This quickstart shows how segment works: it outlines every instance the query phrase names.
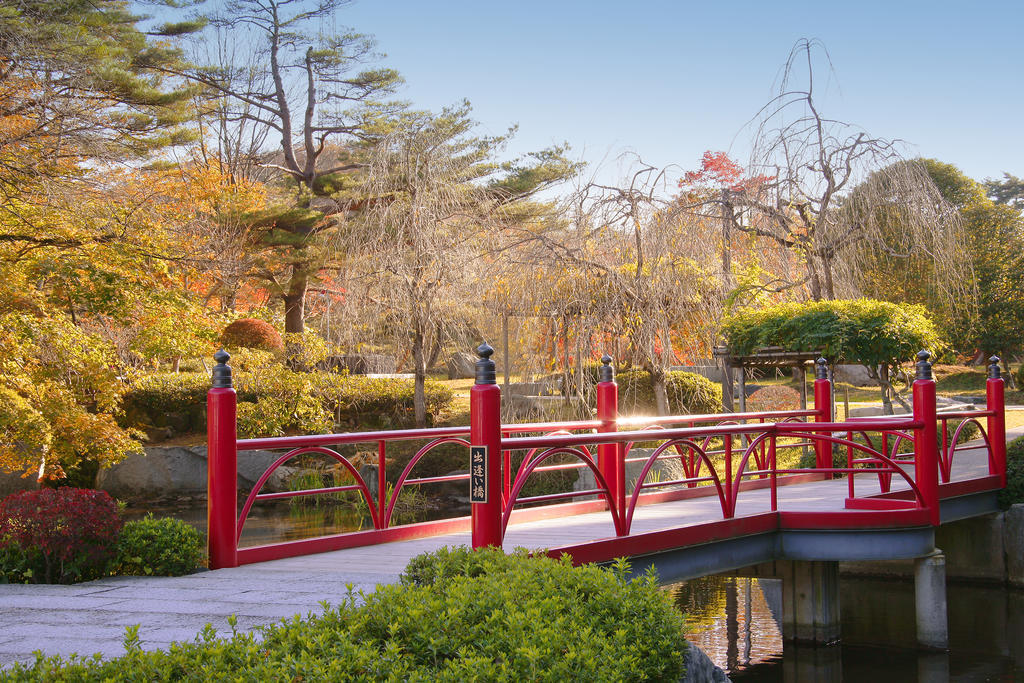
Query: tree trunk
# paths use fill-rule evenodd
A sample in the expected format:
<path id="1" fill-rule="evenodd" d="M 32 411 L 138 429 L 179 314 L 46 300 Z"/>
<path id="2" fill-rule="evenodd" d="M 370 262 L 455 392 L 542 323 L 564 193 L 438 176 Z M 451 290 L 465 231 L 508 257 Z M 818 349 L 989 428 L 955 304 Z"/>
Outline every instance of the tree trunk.
<path id="1" fill-rule="evenodd" d="M 881 391 L 883 407 L 883 414 L 890 415 L 894 414 L 891 398 L 892 385 L 889 376 L 889 369 L 887 365 L 883 363 L 878 368 L 877 376 Z"/>
<path id="2" fill-rule="evenodd" d="M 666 374 L 663 367 L 651 365 L 648 371 L 650 375 L 651 383 L 656 402 L 657 415 L 662 416 L 669 415 L 670 411 L 666 385 Z"/>
<path id="3" fill-rule="evenodd" d="M 424 428 L 426 424 L 425 387 L 426 366 L 424 352 L 424 336 L 421 326 L 417 323 L 414 328 L 412 350 L 414 370 L 414 415 L 417 428 Z"/>
<path id="4" fill-rule="evenodd" d="M 805 251 L 804 255 L 806 259 L 806 265 L 808 273 L 808 281 L 812 300 L 817 301 L 822 300 L 822 288 L 820 279 L 816 264 L 815 264 L 813 255 Z"/>
<path id="5" fill-rule="evenodd" d="M 822 260 L 823 282 L 823 295 L 826 300 L 835 300 L 835 294 L 831 260 L 823 258 Z"/>
<path id="6" fill-rule="evenodd" d="M 289 290 L 283 297 L 285 308 L 285 334 L 303 335 L 304 331 L 304 316 L 305 298 L 308 287 L 308 274 L 298 266 L 294 266 L 289 283 Z M 305 370 L 307 366 L 304 358 L 304 351 L 300 338 L 286 339 L 286 354 L 288 366 L 294 371 L 298 372 Z"/>
<path id="7" fill-rule="evenodd" d="M 999 354 L 1001 359 L 1002 367 L 1002 376 L 1007 388 L 1012 390 L 1016 390 L 1016 383 L 1009 365 L 1009 354 L 1002 350 Z"/>
<path id="8" fill-rule="evenodd" d="M 289 283 L 289 290 L 283 297 L 285 308 L 285 332 L 289 334 L 302 334 L 304 330 L 305 300 L 309 283 L 309 277 L 306 271 L 299 265 L 295 265 Z"/>

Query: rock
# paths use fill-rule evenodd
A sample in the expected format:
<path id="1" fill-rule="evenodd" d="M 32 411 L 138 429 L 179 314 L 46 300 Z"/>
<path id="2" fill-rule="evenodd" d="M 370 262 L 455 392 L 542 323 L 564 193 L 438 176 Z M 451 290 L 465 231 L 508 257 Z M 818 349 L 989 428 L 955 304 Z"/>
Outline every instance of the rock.
<path id="1" fill-rule="evenodd" d="M 452 355 L 449 359 L 446 364 L 449 379 L 462 379 L 475 377 L 475 364 L 477 359 L 476 355 L 468 352 L 460 351 Z"/>
<path id="2" fill-rule="evenodd" d="M 710 683 L 729 682 L 730 680 L 723 670 L 716 666 L 705 652 L 690 642 L 684 658 L 686 670 L 684 676 L 680 679 L 680 683 Z"/>
<path id="3" fill-rule="evenodd" d="M 862 365 L 849 364 L 835 365 L 834 372 L 834 381 L 846 383 L 859 387 L 877 387 L 878 385 L 876 380 L 870 376 L 868 368 Z"/>
<path id="4" fill-rule="evenodd" d="M 509 383 L 506 395 L 531 396 L 550 396 L 560 394 L 560 382 L 556 380 L 550 381 Z"/>
<path id="5" fill-rule="evenodd" d="M 100 470 L 97 479 L 97 487 L 106 491 L 115 497 L 159 496 L 182 493 L 205 493 L 207 486 L 207 459 L 205 446 L 147 447 L 144 453 L 134 453 L 116 465 Z M 267 451 L 241 451 L 238 455 L 238 487 L 244 490 L 251 489 L 259 478 L 281 454 Z M 289 467 L 280 467 L 267 483 L 265 489 L 271 491 L 283 490 L 294 469 Z"/>
<path id="6" fill-rule="evenodd" d="M 37 480 L 35 476 L 31 475 L 23 478 L 20 473 L 10 473 L 0 472 L 0 498 L 10 494 L 27 490 L 34 490 L 38 488 Z"/>

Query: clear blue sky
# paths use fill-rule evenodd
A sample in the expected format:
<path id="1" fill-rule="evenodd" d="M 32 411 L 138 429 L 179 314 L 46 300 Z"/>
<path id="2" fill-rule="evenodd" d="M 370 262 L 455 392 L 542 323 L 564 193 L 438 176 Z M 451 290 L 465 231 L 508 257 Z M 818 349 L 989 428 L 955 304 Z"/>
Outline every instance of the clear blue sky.
<path id="1" fill-rule="evenodd" d="M 792 47 L 799 38 L 818 38 L 827 47 L 835 70 L 822 113 L 861 126 L 874 136 L 905 139 L 912 153 L 952 163 L 977 180 L 1024 172 L 1024 1 L 998 0 L 981 5 L 960 1 L 779 2 L 734 0 L 730 2 L 533 0 L 357 0 L 339 14 L 337 22 L 376 36 L 387 66 L 397 69 L 408 82 L 400 95 L 422 108 L 436 109 L 467 98 L 484 133 L 501 133 L 512 123 L 520 126 L 512 151 L 517 153 L 568 141 L 576 154 L 593 163 L 631 149 L 653 164 L 696 167 L 704 150 L 729 150 L 742 163 L 748 158 L 749 134 L 740 129 L 773 94 L 773 86 Z"/>

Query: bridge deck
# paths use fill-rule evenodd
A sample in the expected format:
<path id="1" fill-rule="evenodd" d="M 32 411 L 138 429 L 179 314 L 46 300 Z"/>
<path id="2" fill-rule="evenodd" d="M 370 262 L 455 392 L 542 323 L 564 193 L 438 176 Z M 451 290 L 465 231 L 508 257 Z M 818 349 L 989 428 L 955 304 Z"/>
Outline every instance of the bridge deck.
<path id="1" fill-rule="evenodd" d="M 349 582 L 359 589 L 371 589 L 378 583 L 395 582 L 411 556 L 447 545 L 471 544 L 469 532 L 348 549 L 205 572 L 177 578 L 115 577 L 71 586 L 35 585 L 0 585 L 0 662 L 0 666 L 32 659 L 31 652 L 41 648 L 46 654 L 95 653 L 121 655 L 124 626 L 141 623 L 140 638 L 145 649 L 161 648 L 176 640 L 191 640 L 202 626 L 210 622 L 223 633 L 227 630 L 226 616 L 236 614 L 240 631 L 299 613 L 321 610 L 320 601 L 337 602 Z M 506 537 L 505 548 L 520 546 L 532 549 L 574 546 L 615 536 L 609 514 L 602 512 L 510 525 Z M 633 534 L 681 527 L 698 528 L 723 520 L 717 497 L 705 497 L 638 507 L 633 524 Z M 793 510 L 826 512 L 843 510 L 847 487 L 845 479 L 797 484 L 779 488 L 779 511 Z M 737 499 L 737 517 L 744 520 L 770 510 L 768 489 L 742 491 Z M 953 479 L 961 480 L 988 474 L 984 456 L 976 450 L 957 453 Z M 858 496 L 878 491 L 877 475 L 859 475 L 856 482 Z M 893 490 L 906 486 L 894 478 Z"/>

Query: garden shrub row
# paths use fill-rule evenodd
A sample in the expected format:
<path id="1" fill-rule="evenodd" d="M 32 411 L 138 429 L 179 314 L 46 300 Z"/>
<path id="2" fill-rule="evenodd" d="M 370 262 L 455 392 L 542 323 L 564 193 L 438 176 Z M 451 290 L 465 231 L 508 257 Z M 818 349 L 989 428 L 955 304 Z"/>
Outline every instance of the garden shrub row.
<path id="1" fill-rule="evenodd" d="M 1002 509 L 1008 509 L 1012 504 L 1024 503 L 1024 437 L 1019 437 L 1007 445 L 1007 483 L 1006 488 L 999 492 L 998 499 L 999 504 Z"/>
<path id="2" fill-rule="evenodd" d="M 180 520 L 147 518 L 125 524 L 120 517 L 117 503 L 104 491 L 64 487 L 10 494 L 0 501 L 0 583 L 73 583 L 95 579 L 113 573 L 131 575 L 181 575 L 193 571 L 203 563 L 203 544 L 198 531 Z"/>
<path id="3" fill-rule="evenodd" d="M 280 366 L 235 374 L 234 382 L 239 402 L 239 437 L 272 436 L 293 432 L 330 432 L 339 426 L 380 428 L 411 427 L 414 423 L 414 384 L 410 381 L 341 374 L 294 372 Z M 179 433 L 205 431 L 206 395 L 211 383 L 208 375 L 196 373 L 150 375 L 139 380 L 127 391 L 123 399 L 124 425 L 137 428 L 168 427 Z M 442 384 L 428 381 L 425 390 L 428 419 L 433 422 L 449 409 L 453 400 L 453 392 Z"/>
<path id="4" fill-rule="evenodd" d="M 720 385 L 699 374 L 682 371 L 667 371 L 666 376 L 666 391 L 671 414 L 698 414 L 717 413 L 722 411 L 722 395 Z M 654 414 L 656 410 L 656 400 L 650 373 L 641 369 L 631 368 L 620 371 L 615 377 L 618 388 L 620 412 L 625 415 L 638 414 Z M 583 369 L 587 382 L 595 386 L 600 380 L 600 363 L 591 362 L 584 364 Z"/>
<path id="5" fill-rule="evenodd" d="M 651 574 L 630 580 L 625 562 L 609 570 L 591 566 L 573 568 L 569 559 L 531 558 L 522 553 L 506 557 L 500 550 L 474 551 L 462 548 L 415 558 L 402 584 L 382 586 L 370 594 L 347 592 L 341 604 L 305 618 L 295 617 L 252 633 L 219 640 L 208 626 L 193 643 L 174 644 L 168 651 L 144 652 L 138 648 L 138 631 L 129 630 L 126 656 L 107 661 L 40 658 L 32 666 L 15 666 L 5 674 L 10 681 L 67 680 L 86 681 L 187 680 L 506 681 L 674 681 L 682 677 L 686 647 L 683 618 Z"/>

